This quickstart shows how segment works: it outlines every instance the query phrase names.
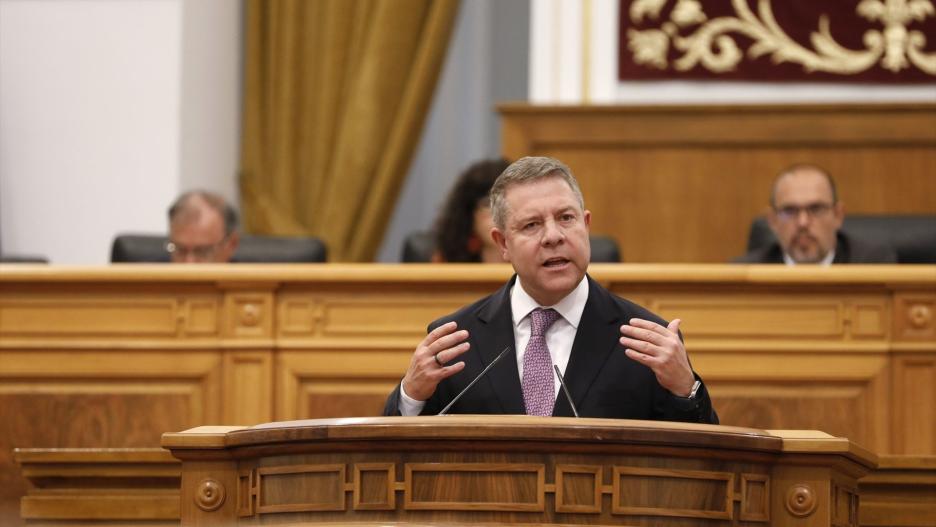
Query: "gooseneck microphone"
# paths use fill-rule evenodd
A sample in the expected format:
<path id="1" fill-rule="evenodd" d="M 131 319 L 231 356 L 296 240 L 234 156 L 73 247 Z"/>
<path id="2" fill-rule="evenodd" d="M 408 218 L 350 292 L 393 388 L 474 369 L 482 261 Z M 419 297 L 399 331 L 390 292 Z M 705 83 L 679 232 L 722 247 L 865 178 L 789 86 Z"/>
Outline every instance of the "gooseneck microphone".
<path id="1" fill-rule="evenodd" d="M 445 406 L 441 412 L 437 415 L 446 415 L 449 409 L 479 380 L 499 361 L 507 354 L 511 348 L 509 345 L 503 349 L 496 358 L 483 369 L 465 388 L 461 390 L 449 404 Z"/>
<path id="2" fill-rule="evenodd" d="M 561 387 L 572 409 L 574 415 L 577 419 L 579 417 L 579 413 L 578 413 L 571 396 L 558 367 L 558 365 L 554 364 L 554 369 L 557 376 L 560 382 Z"/>

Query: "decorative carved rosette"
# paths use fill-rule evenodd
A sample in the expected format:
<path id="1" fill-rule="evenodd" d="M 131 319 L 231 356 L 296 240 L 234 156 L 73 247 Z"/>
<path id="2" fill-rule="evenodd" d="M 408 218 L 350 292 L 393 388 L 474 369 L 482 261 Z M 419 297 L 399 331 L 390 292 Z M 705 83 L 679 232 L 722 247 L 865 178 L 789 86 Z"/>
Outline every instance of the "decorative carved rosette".
<path id="1" fill-rule="evenodd" d="M 197 486 L 195 492 L 194 501 L 198 508 L 204 511 L 209 512 L 219 509 L 225 501 L 226 493 L 224 486 L 216 480 L 212 479 L 203 479 Z"/>
<path id="2" fill-rule="evenodd" d="M 785 505 L 790 514 L 797 517 L 807 517 L 816 510 L 818 502 L 816 494 L 812 487 L 806 484 L 797 484 L 790 487 L 786 496 Z"/>

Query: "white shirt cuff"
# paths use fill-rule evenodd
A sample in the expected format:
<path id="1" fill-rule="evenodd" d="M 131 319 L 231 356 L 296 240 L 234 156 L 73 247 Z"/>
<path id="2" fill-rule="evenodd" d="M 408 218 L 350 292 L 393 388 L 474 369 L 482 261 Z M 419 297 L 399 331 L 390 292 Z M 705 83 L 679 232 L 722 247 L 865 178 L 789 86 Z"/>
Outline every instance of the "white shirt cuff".
<path id="1" fill-rule="evenodd" d="M 418 416 L 427 402 L 416 400 L 407 395 L 407 394 L 401 381 L 400 390 L 400 396 L 398 406 L 399 410 L 403 416 Z"/>

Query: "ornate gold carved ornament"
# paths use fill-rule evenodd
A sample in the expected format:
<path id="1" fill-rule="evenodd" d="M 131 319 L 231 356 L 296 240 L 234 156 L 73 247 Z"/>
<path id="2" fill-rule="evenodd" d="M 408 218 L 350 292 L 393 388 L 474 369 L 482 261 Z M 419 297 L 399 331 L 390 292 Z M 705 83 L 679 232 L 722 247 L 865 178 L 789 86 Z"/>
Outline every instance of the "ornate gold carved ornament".
<path id="1" fill-rule="evenodd" d="M 869 28 L 863 35 L 864 50 L 852 50 L 841 45 L 831 36 L 829 15 L 823 13 L 818 20 L 818 30 L 810 34 L 811 47 L 806 47 L 789 36 L 775 19 L 770 0 L 757 0 L 757 14 L 751 10 L 747 0 L 731 0 L 734 15 L 708 19 L 699 0 L 676 0 L 669 17 L 656 28 L 643 30 L 631 29 L 627 31 L 628 47 L 636 64 L 663 70 L 667 69 L 670 44 L 680 53 L 671 66 L 679 72 L 689 71 L 698 65 L 714 73 L 732 72 L 744 57 L 735 36 L 743 36 L 754 40 L 746 52 L 749 58 L 754 59 L 769 54 L 775 64 L 787 62 L 802 65 L 805 71 L 846 75 L 864 72 L 878 64 L 894 73 L 913 66 L 930 75 L 936 75 L 936 53 L 925 53 L 926 35 L 921 31 L 907 29 L 909 24 L 936 15 L 932 0 L 861 0 L 856 7 L 856 13 L 871 22 L 883 25 L 883 29 Z M 673 0 L 635 0 L 630 4 L 629 17 L 631 24 L 639 24 L 646 20 L 660 20 L 662 10 Z M 680 34 L 689 31 L 687 37 Z"/>

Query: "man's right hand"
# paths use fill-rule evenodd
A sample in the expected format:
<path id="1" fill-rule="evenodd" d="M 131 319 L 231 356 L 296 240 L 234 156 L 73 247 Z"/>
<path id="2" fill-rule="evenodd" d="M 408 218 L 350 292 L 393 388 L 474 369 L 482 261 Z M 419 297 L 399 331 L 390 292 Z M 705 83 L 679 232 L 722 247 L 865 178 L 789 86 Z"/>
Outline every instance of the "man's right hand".
<path id="1" fill-rule="evenodd" d="M 457 325 L 456 321 L 451 321 L 430 332 L 417 347 L 403 381 L 403 385 L 406 395 L 418 401 L 425 401 L 433 394 L 439 382 L 461 371 L 465 365 L 462 361 L 453 364 L 445 365 L 468 350 L 471 345 L 466 341 L 469 335 L 466 330 L 457 331 Z"/>

